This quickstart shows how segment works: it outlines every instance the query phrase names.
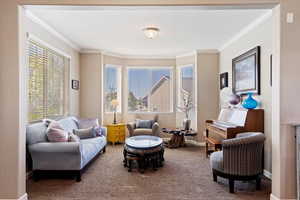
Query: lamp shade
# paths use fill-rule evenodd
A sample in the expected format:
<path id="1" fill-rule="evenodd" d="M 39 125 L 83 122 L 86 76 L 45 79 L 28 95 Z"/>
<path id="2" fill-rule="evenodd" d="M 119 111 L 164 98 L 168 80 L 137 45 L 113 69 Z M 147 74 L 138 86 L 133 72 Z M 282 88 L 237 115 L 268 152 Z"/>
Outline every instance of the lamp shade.
<path id="1" fill-rule="evenodd" d="M 113 107 L 117 107 L 119 104 L 118 100 L 117 99 L 113 99 L 111 102 L 111 104 Z"/>

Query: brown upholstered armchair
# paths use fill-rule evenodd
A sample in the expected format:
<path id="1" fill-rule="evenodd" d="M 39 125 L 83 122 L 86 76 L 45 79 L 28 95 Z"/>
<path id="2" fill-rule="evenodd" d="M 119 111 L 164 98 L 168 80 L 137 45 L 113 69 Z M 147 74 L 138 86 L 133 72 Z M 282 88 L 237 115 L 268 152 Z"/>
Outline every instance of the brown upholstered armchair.
<path id="1" fill-rule="evenodd" d="M 159 124 L 158 121 L 158 115 L 155 115 L 153 120 L 151 120 L 151 125 L 150 123 L 148 127 L 139 127 L 139 125 L 135 122 L 128 123 L 127 126 L 129 132 L 130 138 L 131 136 L 142 135 L 148 135 L 159 136 L 160 130 Z"/>
<path id="2" fill-rule="evenodd" d="M 213 173 L 213 179 L 216 183 L 218 176 L 230 179 L 229 180 L 230 193 L 234 193 L 234 180 L 256 180 L 256 188 L 260 189 L 261 176 L 263 172 L 263 149 L 265 137 L 264 134 L 255 132 L 250 132 L 246 133 L 237 134 L 236 138 L 225 140 L 222 143 L 222 151 L 212 153 L 210 157 L 210 161 Z"/>

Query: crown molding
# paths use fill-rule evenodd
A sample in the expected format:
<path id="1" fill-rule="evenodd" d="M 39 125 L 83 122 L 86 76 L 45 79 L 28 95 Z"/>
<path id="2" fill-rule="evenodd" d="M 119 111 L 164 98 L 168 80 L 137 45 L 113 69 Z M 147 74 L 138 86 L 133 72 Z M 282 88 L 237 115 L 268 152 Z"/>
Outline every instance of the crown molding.
<path id="1" fill-rule="evenodd" d="M 197 53 L 206 54 L 218 54 L 219 52 L 219 50 L 217 49 L 201 49 L 196 51 Z"/>
<path id="2" fill-rule="evenodd" d="M 42 20 L 30 11 L 31 10 L 26 9 L 25 12 L 26 17 L 27 17 L 31 20 L 45 29 L 50 33 L 56 37 L 64 42 L 75 50 L 80 51 L 80 49 L 78 45 L 68 39 L 60 33 L 58 32 L 52 27 L 44 21 Z"/>
<path id="3" fill-rule="evenodd" d="M 89 54 L 89 53 L 92 54 L 99 53 L 105 56 L 109 56 L 114 57 L 125 59 L 173 59 L 177 58 L 174 56 L 170 56 L 148 55 L 133 55 L 121 54 L 105 50 L 91 49 L 82 49 L 81 48 L 80 53 Z"/>
<path id="4" fill-rule="evenodd" d="M 258 26 L 262 24 L 264 22 L 271 17 L 272 17 L 272 10 L 270 10 L 260 17 L 251 23 L 239 32 L 232 38 L 228 41 L 223 44 L 218 50 L 221 52 L 222 51 L 227 47 L 238 40 L 249 32 L 254 29 Z"/>
<path id="5" fill-rule="evenodd" d="M 101 50 L 95 49 L 80 49 L 79 53 L 86 54 L 100 54 L 103 52 Z"/>
<path id="6" fill-rule="evenodd" d="M 197 51 L 194 51 L 187 53 L 176 56 L 176 59 L 184 57 L 195 56 L 197 53 Z"/>

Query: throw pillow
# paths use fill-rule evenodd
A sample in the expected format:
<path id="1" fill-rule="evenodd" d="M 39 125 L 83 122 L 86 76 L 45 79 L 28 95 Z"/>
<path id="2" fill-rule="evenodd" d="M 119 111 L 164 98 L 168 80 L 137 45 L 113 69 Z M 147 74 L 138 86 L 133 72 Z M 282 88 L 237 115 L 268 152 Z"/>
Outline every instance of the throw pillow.
<path id="1" fill-rule="evenodd" d="M 68 142 L 68 132 L 65 131 L 61 129 L 55 128 L 50 127 L 50 128 L 47 129 L 47 137 L 49 142 Z"/>
<path id="2" fill-rule="evenodd" d="M 92 128 L 82 129 L 74 129 L 73 132 L 76 136 L 77 135 L 80 139 L 84 139 L 91 138 L 95 137 L 95 134 L 94 127 L 90 127 Z"/>
<path id="3" fill-rule="evenodd" d="M 58 121 L 53 120 L 49 123 L 48 128 L 48 129 L 52 128 L 64 130 L 63 128 Z"/>
<path id="4" fill-rule="evenodd" d="M 98 119 L 79 119 L 78 122 L 78 128 L 81 129 L 87 129 L 87 128 L 99 126 Z"/>
<path id="5" fill-rule="evenodd" d="M 69 133 L 69 142 L 80 142 L 80 138 L 76 135 L 72 133 Z"/>
<path id="6" fill-rule="evenodd" d="M 151 129 L 153 124 L 153 120 L 143 120 L 137 119 L 136 122 L 136 128 L 144 128 Z"/>
<path id="7" fill-rule="evenodd" d="M 100 126 L 96 126 L 98 127 L 94 127 L 94 130 L 95 136 L 105 136 L 105 134 Z"/>

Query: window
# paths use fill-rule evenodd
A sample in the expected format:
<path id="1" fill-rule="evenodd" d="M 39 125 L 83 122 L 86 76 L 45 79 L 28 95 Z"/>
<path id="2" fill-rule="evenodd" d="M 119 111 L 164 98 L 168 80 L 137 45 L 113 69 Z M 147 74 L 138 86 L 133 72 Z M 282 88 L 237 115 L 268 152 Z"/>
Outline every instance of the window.
<path id="1" fill-rule="evenodd" d="M 195 99 L 194 98 L 194 74 L 194 66 L 192 65 L 186 65 L 188 66 L 184 66 L 177 68 L 179 69 L 178 72 L 179 77 L 178 78 L 179 85 L 178 90 L 178 105 L 182 107 L 183 99 L 191 95 L 191 98 Z"/>
<path id="2" fill-rule="evenodd" d="M 121 112 L 121 68 L 122 67 L 109 64 L 106 64 L 104 68 L 104 98 L 104 106 L 105 112 L 113 112 L 114 110 L 114 108 L 111 104 L 112 100 L 117 100 L 119 104 L 119 106 L 117 106 L 117 112 Z"/>
<path id="3" fill-rule="evenodd" d="M 172 112 L 173 107 L 172 104 L 172 68 L 170 67 L 158 67 L 146 68 L 128 67 L 128 112 Z"/>
<path id="4" fill-rule="evenodd" d="M 30 40 L 29 43 L 29 63 L 28 86 L 28 119 L 30 122 L 39 120 L 45 118 L 49 118 L 64 115 L 67 111 L 66 100 L 67 97 L 66 86 L 68 82 L 68 76 L 69 60 L 63 56 L 35 42 Z"/>

